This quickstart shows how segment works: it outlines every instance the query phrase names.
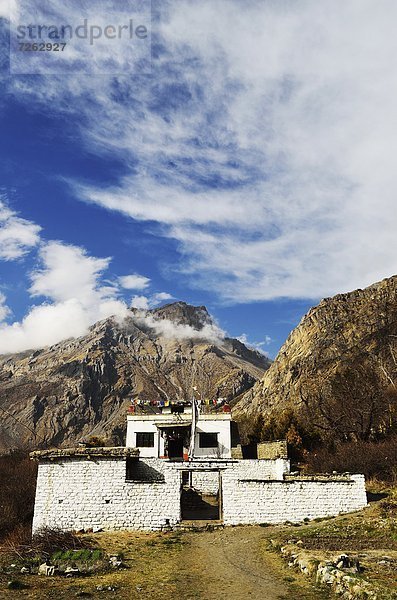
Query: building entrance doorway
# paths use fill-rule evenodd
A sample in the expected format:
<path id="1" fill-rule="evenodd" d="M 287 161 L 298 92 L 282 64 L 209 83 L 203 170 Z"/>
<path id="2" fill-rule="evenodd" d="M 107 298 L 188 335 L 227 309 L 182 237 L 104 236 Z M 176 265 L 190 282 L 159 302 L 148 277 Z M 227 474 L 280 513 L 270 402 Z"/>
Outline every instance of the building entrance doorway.
<path id="1" fill-rule="evenodd" d="M 184 449 L 184 445 L 183 438 L 179 437 L 174 437 L 176 438 L 170 438 L 168 441 L 168 458 L 171 459 L 183 459 Z"/>
<path id="2" fill-rule="evenodd" d="M 181 520 L 196 521 L 221 520 L 221 479 L 220 472 L 216 470 L 192 470 L 190 471 L 182 471 L 181 492 Z"/>
<path id="3" fill-rule="evenodd" d="M 172 460 L 183 460 L 187 459 L 187 455 L 190 436 L 190 426 L 182 424 L 174 424 L 171 426 L 160 426 L 161 434 L 164 441 L 164 456 Z"/>

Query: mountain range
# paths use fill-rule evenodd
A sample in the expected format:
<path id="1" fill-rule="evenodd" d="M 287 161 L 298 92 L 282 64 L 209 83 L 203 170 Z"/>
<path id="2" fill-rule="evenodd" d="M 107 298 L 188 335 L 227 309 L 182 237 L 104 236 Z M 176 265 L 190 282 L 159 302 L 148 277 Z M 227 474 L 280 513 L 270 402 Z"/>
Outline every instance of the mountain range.
<path id="1" fill-rule="evenodd" d="M 213 320 L 204 306 L 195 307 L 179 301 L 150 311 L 130 310 L 128 318 L 120 322 L 110 318 L 95 324 L 84 337 L 64 341 L 49 348 L 0 357 L 0 449 L 27 446 L 70 445 L 91 435 L 99 436 L 114 444 L 124 444 L 126 412 L 132 400 L 190 400 L 194 394 L 202 400 L 224 398 L 232 404 L 234 419 L 255 424 L 259 419 L 262 437 L 287 437 L 291 424 L 302 435 L 316 441 L 378 439 L 397 429 L 397 275 L 366 288 L 324 299 L 307 313 L 289 336 L 273 362 L 236 339 L 226 337 Z"/>
<path id="2" fill-rule="evenodd" d="M 182 302 L 177 302 L 149 311 L 131 309 L 128 318 L 120 322 L 109 318 L 94 325 L 85 336 L 64 341 L 48 348 L 0 357 L 0 449 L 29 446 L 42 447 L 51 445 L 66 446 L 93 435 L 105 438 L 108 443 L 124 444 L 126 413 L 131 400 L 187 400 L 195 394 L 202 399 L 225 398 L 229 401 L 235 401 L 256 383 L 271 363 L 264 355 L 247 347 L 238 340 L 226 337 L 213 321 L 204 306 L 194 307 Z"/>

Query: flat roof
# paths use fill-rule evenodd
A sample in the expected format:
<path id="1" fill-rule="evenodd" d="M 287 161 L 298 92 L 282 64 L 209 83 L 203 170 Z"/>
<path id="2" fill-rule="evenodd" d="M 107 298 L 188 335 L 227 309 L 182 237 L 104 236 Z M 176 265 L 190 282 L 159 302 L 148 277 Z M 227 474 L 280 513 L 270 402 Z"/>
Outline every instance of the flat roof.
<path id="1" fill-rule="evenodd" d="M 102 457 L 109 458 L 117 458 L 134 457 L 139 458 L 139 449 L 135 448 L 123 447 L 74 447 L 76 448 L 54 449 L 34 451 L 30 453 L 30 458 L 38 460 L 59 460 L 67 458 L 98 458 Z"/>
<path id="2" fill-rule="evenodd" d="M 163 423 L 165 422 L 159 422 L 161 423 L 156 422 L 156 427 L 160 429 L 164 429 L 185 428 L 189 428 L 191 424 L 192 423 L 186 422 L 169 422 Z"/>
<path id="3" fill-rule="evenodd" d="M 132 415 L 127 415 L 127 421 L 136 421 L 173 422 L 177 423 L 183 421 L 192 422 L 192 415 L 184 413 L 175 414 L 169 413 L 161 414 L 139 415 L 134 414 Z M 218 413 L 216 414 L 200 414 L 198 418 L 198 422 L 203 421 L 231 421 L 231 413 Z"/>

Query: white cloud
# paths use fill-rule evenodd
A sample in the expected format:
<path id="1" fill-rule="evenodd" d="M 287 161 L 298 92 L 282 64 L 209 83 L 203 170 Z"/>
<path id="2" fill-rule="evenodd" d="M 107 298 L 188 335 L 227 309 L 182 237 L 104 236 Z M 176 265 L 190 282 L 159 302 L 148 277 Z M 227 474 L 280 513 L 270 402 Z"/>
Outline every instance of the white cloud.
<path id="1" fill-rule="evenodd" d="M 44 268 L 35 271 L 31 274 L 32 284 L 30 290 L 32 296 L 44 296 L 56 301 L 63 301 L 75 298 L 79 300 L 84 304 L 89 305 L 93 299 L 101 295 L 101 291 L 98 287 L 99 276 L 109 266 L 110 258 L 101 259 L 88 256 L 84 249 L 56 241 L 51 241 L 40 248 L 40 257 Z"/>
<path id="2" fill-rule="evenodd" d="M 5 295 L 1 292 L 0 293 L 0 323 L 6 319 L 11 313 L 11 311 L 7 305 L 6 304 L 6 299 Z"/>
<path id="3" fill-rule="evenodd" d="M 122 276 L 118 278 L 120 284 L 124 289 L 135 290 L 139 290 L 144 289 L 148 287 L 150 283 L 150 279 L 144 276 L 137 274 L 132 274 L 130 275 Z"/>
<path id="4" fill-rule="evenodd" d="M 7 207 L 4 202 L 0 199 L 0 259 L 8 261 L 17 259 L 25 255 L 30 249 L 38 244 L 40 240 L 39 235 L 41 228 L 33 222 L 18 217 L 16 213 Z"/>
<path id="5" fill-rule="evenodd" d="M 397 145 L 393 133 L 397 115 L 394 99 L 397 88 L 397 75 L 390 58 L 397 52 L 397 42 L 390 16 L 397 13 L 396 3 L 384 0 L 381 10 L 370 1 L 351 1 L 341 6 L 331 2 L 305 2 L 298 7 L 293 3 L 250 3 L 231 11 L 224 1 L 182 4 L 172 6 L 162 32 L 175 57 L 185 48 L 197 58 L 192 73 L 185 72 L 183 82 L 203 80 L 201 103 L 191 102 L 192 112 L 173 111 L 171 127 L 146 111 L 141 145 L 135 143 L 138 126 L 130 124 L 117 144 L 123 150 L 130 144 L 145 166 L 136 176 L 122 180 L 119 186 L 109 190 L 84 189 L 84 198 L 140 220 L 149 220 L 168 225 L 161 232 L 177 240 L 184 255 L 183 269 L 194 285 L 215 289 L 220 295 L 231 301 L 252 301 L 281 297 L 315 297 L 362 286 L 397 272 L 397 213 L 394 209 L 397 179 L 393 163 Z M 195 165 L 187 172 L 182 165 L 167 172 L 161 183 L 152 177 L 145 163 L 148 152 L 159 170 L 167 159 L 179 165 L 181 154 Z M 210 189 L 192 181 L 204 177 L 209 170 L 217 180 L 230 180 L 239 186 Z M 201 143 L 193 146 L 186 141 L 195 135 Z M 204 123 L 208 113 L 212 118 L 211 132 Z M 210 148 L 203 135 L 213 136 L 214 145 Z M 155 145 L 167 154 L 163 161 Z M 239 168 L 230 166 L 234 159 Z"/>
<path id="6" fill-rule="evenodd" d="M 166 292 L 158 292 L 160 293 L 156 293 L 151 296 L 151 302 L 152 306 L 158 305 L 160 303 L 169 300 L 173 299 L 172 295 Z"/>
<path id="7" fill-rule="evenodd" d="M 268 357 L 269 353 L 263 349 L 267 346 L 272 342 L 272 338 L 266 334 L 264 340 L 260 341 L 250 341 L 247 334 L 243 333 L 236 338 L 242 343 L 248 347 L 253 349 Z"/>
<path id="8" fill-rule="evenodd" d="M 12 17 L 16 17 L 18 13 L 17 0 L 0 0 L 0 18 L 3 18 L 8 20 Z"/>
<path id="9" fill-rule="evenodd" d="M 215 343 L 222 343 L 225 337 L 225 332 L 214 323 L 204 323 L 202 328 L 198 330 L 189 325 L 175 323 L 167 319 L 158 318 L 144 310 L 132 316 L 134 320 L 139 326 L 148 327 L 154 331 L 156 335 L 168 339 L 184 340 L 185 339 L 193 339 L 207 341 Z"/>
<path id="10" fill-rule="evenodd" d="M 141 309 L 145 310 L 149 308 L 149 298 L 145 296 L 134 295 L 132 298 L 130 303 L 133 308 Z"/>
<path id="11" fill-rule="evenodd" d="M 173 299 L 172 295 L 166 292 L 158 292 L 160 293 L 155 293 L 149 296 L 139 295 L 134 295 L 131 300 L 131 306 L 135 308 L 145 310 L 156 307 L 164 301 Z"/>
<path id="12" fill-rule="evenodd" d="M 92 324 L 99 320 L 112 316 L 122 319 L 128 314 L 126 305 L 117 298 L 117 288 L 102 285 L 101 278 L 109 263 L 110 258 L 102 259 L 88 256 L 84 249 L 53 241 L 41 246 L 40 257 L 43 267 L 31 274 L 32 284 L 30 289 L 32 296 L 43 296 L 48 300 L 40 305 L 32 307 L 23 320 L 9 325 L 0 325 L 0 353 L 10 353 L 48 346 L 70 337 L 76 337 L 84 334 Z"/>
<path id="13" fill-rule="evenodd" d="M 38 32 L 37 26 L 47 24 L 57 28 L 62 38 L 62 26 L 68 26 L 64 39 L 67 45 L 66 51 L 53 56 L 31 56 L 28 60 L 11 45 L 11 73 L 39 75 L 64 74 L 107 74 L 134 73 L 138 62 L 148 62 L 146 70 L 150 70 L 150 0 L 144 0 L 120 3 L 113 0 L 93 0 L 85 4 L 78 0 L 70 0 L 66 3 L 60 3 L 55 0 L 48 0 L 44 3 L 39 0 L 0 0 L 5 6 L 0 8 L 0 16 L 11 17 L 12 40 L 29 39 L 30 31 L 36 41 L 50 42 L 52 37 L 47 37 L 45 28 Z M 146 26 L 148 30 L 147 38 L 130 37 L 129 27 L 131 18 L 135 26 Z M 114 29 L 110 39 L 105 33 L 105 28 L 110 25 Z M 34 29 L 27 31 L 30 23 Z M 16 36 L 17 27 L 21 28 Z"/>
<path id="14" fill-rule="evenodd" d="M 160 5 L 159 32 L 165 51 L 153 65 L 153 75 L 138 85 L 127 77 L 91 79 L 79 77 L 46 79 L 46 85 L 14 80 L 14 91 L 19 97 L 70 114 L 83 115 L 82 138 L 91 151 L 110 153 L 134 164 L 134 171 L 109 189 L 74 185 L 79 198 L 158 226 L 157 234 L 175 238 L 183 258 L 181 269 L 193 285 L 213 290 L 229 302 L 255 301 L 280 297 L 318 297 L 360 287 L 397 272 L 397 212 L 395 208 L 397 173 L 395 168 L 397 111 L 396 104 L 397 72 L 394 66 L 397 46 L 394 28 L 397 6 L 394 0 L 350 0 L 344 3 L 312 0 L 279 2 L 204 0 L 199 3 L 183 0 Z"/>

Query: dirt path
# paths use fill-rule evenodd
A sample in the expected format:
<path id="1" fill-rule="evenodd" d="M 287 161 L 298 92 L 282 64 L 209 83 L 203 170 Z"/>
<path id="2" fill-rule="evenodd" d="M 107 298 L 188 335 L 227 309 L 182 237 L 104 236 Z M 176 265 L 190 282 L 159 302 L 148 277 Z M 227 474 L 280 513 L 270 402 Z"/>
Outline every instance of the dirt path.
<path id="1" fill-rule="evenodd" d="M 258 526 L 245 528 L 229 528 L 212 532 L 205 532 L 198 534 L 188 534 L 184 558 L 183 572 L 190 575 L 196 595 L 190 596 L 185 586 L 185 600 L 198 597 L 202 600 L 243 600 L 248 598 L 255 599 L 278 600 L 282 598 L 291 598 L 287 585 L 274 570 L 271 564 L 265 558 L 260 551 L 260 545 L 263 538 L 263 529 Z"/>
<path id="2" fill-rule="evenodd" d="M 86 597 L 102 600 L 304 600 L 318 600 L 329 598 L 328 591 L 324 592 L 314 587 L 311 581 L 297 574 L 284 563 L 276 553 L 269 551 L 268 538 L 276 533 L 276 529 L 250 526 L 182 534 L 178 532 L 164 533 L 99 533 L 94 536 L 100 546 L 108 553 L 122 555 L 126 568 L 74 579 L 57 576 L 48 578 L 35 575 L 16 575 L 27 586 L 23 591 L 7 590 L 7 581 L 11 578 L 0 571 L 0 599 L 53 600 L 69 600 L 76 597 Z"/>

